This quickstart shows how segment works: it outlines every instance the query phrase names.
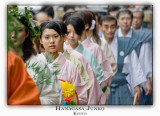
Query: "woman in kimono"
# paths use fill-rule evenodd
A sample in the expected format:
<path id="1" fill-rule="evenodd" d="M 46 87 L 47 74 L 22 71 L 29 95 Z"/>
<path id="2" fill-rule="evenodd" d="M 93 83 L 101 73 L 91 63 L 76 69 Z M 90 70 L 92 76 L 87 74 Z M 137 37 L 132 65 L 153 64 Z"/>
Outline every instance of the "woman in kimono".
<path id="1" fill-rule="evenodd" d="M 20 47 L 20 50 L 22 50 L 22 57 L 25 63 L 27 71 L 28 72 L 30 76 L 36 84 L 38 89 L 39 94 L 41 102 L 41 104 L 61 104 L 61 88 L 59 82 L 60 81 L 58 81 L 52 77 L 52 87 L 43 83 L 42 82 L 39 86 L 38 82 L 41 82 L 37 80 L 38 79 L 34 77 L 34 71 L 32 71 L 31 67 L 33 67 L 33 65 L 28 65 L 28 64 L 32 63 L 36 63 L 40 60 L 37 59 L 35 49 L 34 51 L 32 40 L 34 36 L 35 38 L 36 33 L 35 33 L 36 31 L 32 26 L 28 16 L 28 14 L 22 15 L 21 13 L 17 13 L 17 11 L 12 10 L 13 12 L 9 13 L 12 15 L 21 22 L 21 25 L 15 25 L 19 32 L 18 35 L 19 40 L 16 38 L 15 33 L 11 33 L 11 38 L 13 41 L 14 46 L 16 46 Z M 12 53 L 17 54 L 19 54 L 18 53 L 15 48 L 16 47 L 12 47 L 11 50 Z M 38 69 L 39 67 L 43 67 L 46 65 L 41 63 L 42 65 L 39 64 L 39 66 L 37 64 L 34 68 Z M 43 74 L 44 74 L 48 72 L 46 69 L 45 71 Z M 51 89 L 49 91 L 49 87 L 53 89 Z M 26 10 L 25 14 L 26 12 L 30 10 Z M 15 15 L 13 14 L 16 13 Z M 18 14 L 18 18 L 17 16 Z M 32 91 L 31 89 L 30 91 Z M 32 94 L 34 94 L 33 92 Z M 48 100 L 47 98 L 48 96 Z M 37 72 L 36 73 L 37 75 Z M 51 90 L 53 91 L 50 91 Z"/>
<path id="2" fill-rule="evenodd" d="M 84 24 L 83 20 L 78 17 L 71 17 L 67 19 L 65 23 L 66 23 L 67 27 L 67 33 L 68 31 L 67 39 L 70 45 L 68 45 L 66 49 L 69 53 L 71 55 L 78 59 L 82 63 L 90 78 L 91 82 L 91 87 L 89 91 L 89 95 L 88 104 L 93 104 L 91 105 L 96 104 L 94 105 L 99 104 L 105 104 L 106 99 L 105 96 L 102 91 L 101 87 L 100 87 L 95 75 L 91 67 L 85 58 L 85 57 L 75 50 L 79 45 L 79 41 L 81 37 L 84 30 Z"/>
<path id="3" fill-rule="evenodd" d="M 112 52 L 111 51 L 107 42 L 102 39 L 98 36 L 98 32 L 97 29 L 98 31 L 97 25 L 93 22 L 96 21 L 96 17 L 94 12 L 90 11 L 85 11 L 92 16 L 92 26 L 91 24 L 92 28 L 91 27 L 89 31 L 88 32 L 88 37 L 90 37 L 91 41 L 98 44 L 100 46 L 104 53 L 106 57 L 109 61 L 112 67 L 113 73 L 113 77 L 117 71 L 117 67 L 115 59 Z M 110 82 L 111 84 L 111 80 L 112 80 L 111 78 Z"/>
<path id="4" fill-rule="evenodd" d="M 52 21 L 50 22 L 46 22 L 42 24 L 41 25 L 41 30 L 40 42 L 43 46 L 45 50 L 46 51 L 42 53 L 37 55 L 37 57 L 40 61 L 44 63 L 48 63 L 48 68 L 50 72 L 54 72 L 53 71 L 58 69 L 60 72 L 57 76 L 58 78 L 68 82 L 73 83 L 74 86 L 78 95 L 79 104 L 86 104 L 87 102 L 87 89 L 86 84 L 80 76 L 77 68 L 74 64 L 66 59 L 63 54 L 59 52 L 62 48 L 64 39 L 66 35 L 65 35 L 67 31 L 66 26 L 65 29 L 62 29 L 59 23 L 57 22 Z M 52 57 L 51 62 L 47 62 L 47 58 L 46 60 L 47 54 Z M 57 63 L 58 65 L 59 63 L 59 67 L 55 68 L 52 66 Z M 50 90 L 51 92 L 53 88 L 51 86 Z"/>
<path id="5" fill-rule="evenodd" d="M 75 64 L 78 69 L 80 75 L 86 84 L 87 86 L 87 90 L 89 90 L 91 86 L 91 81 L 89 76 L 86 70 L 80 61 L 74 57 L 69 54 L 67 50 L 64 49 L 64 44 L 61 44 L 61 50 L 60 48 L 59 52 L 62 52 L 66 59 L 70 61 L 74 64 Z M 63 22 L 59 21 L 55 21 L 61 26 L 61 30 L 62 29 L 64 34 L 66 34 L 66 26 Z M 64 38 L 64 42 L 68 39 Z"/>
<path id="6" fill-rule="evenodd" d="M 73 16 L 77 16 L 79 17 L 84 21 L 85 25 L 85 30 L 83 35 L 81 39 L 81 41 L 82 45 L 86 48 L 91 52 L 93 53 L 96 58 L 96 59 L 98 63 L 101 67 L 103 71 L 103 79 L 101 85 L 102 89 L 105 89 L 108 85 L 109 87 L 109 84 L 111 80 L 112 74 L 113 76 L 113 71 L 110 63 L 105 56 L 102 50 L 99 46 L 99 45 L 96 44 L 91 41 L 92 34 L 91 36 L 90 32 L 92 32 L 89 30 L 93 30 L 95 27 L 93 20 L 92 22 L 92 18 L 91 14 L 90 14 L 86 11 L 79 11 L 81 12 L 77 12 L 72 15 Z M 77 51 L 80 52 L 79 48 L 76 48 Z"/>

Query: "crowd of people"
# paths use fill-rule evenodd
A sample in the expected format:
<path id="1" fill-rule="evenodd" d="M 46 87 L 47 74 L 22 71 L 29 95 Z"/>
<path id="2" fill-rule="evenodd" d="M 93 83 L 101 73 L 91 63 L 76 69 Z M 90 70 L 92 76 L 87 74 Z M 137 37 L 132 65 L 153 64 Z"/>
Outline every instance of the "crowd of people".
<path id="1" fill-rule="evenodd" d="M 88 9 L 76 10 L 74 6 L 69 6 L 64 6 L 64 13 L 63 17 L 56 19 L 54 17 L 54 11 L 53 6 L 44 6 L 35 13 L 34 9 L 29 10 L 30 14 L 29 18 L 21 12 L 17 17 L 17 12 L 13 10 L 18 7 L 16 6 L 12 6 L 8 7 L 8 11 L 12 10 L 10 14 L 20 22 L 23 26 L 14 25 L 18 30 L 18 41 L 13 30 L 10 37 L 16 47 L 18 46 L 22 52 L 22 56 L 18 56 L 18 52 L 15 48 L 15 46 L 11 46 L 11 48 L 8 52 L 8 104 L 60 104 L 58 105 L 64 104 L 64 91 L 61 86 L 61 80 L 71 83 L 75 88 L 77 95 L 77 104 L 82 105 L 131 105 L 135 104 L 146 105 L 153 105 L 152 78 L 152 28 L 147 28 L 142 25 L 144 17 L 144 13 L 142 7 L 128 7 L 110 6 L 106 12 L 106 15 L 101 15 L 94 11 Z M 34 28 L 39 29 L 39 33 L 33 38 Z"/>

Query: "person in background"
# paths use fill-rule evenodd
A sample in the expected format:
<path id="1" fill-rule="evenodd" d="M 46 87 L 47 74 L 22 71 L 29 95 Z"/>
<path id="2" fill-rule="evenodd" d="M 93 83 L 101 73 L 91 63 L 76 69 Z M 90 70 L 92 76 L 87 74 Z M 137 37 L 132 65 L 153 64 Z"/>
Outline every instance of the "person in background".
<path id="1" fill-rule="evenodd" d="M 64 6 L 64 14 L 68 12 L 74 12 L 75 10 L 75 6 L 73 5 L 68 5 Z"/>
<path id="2" fill-rule="evenodd" d="M 49 21 L 49 14 L 48 16 L 47 12 L 43 11 L 39 11 L 39 12 L 35 14 L 35 18 L 34 19 L 36 20 L 36 24 L 40 26 L 43 22 L 45 22 Z M 44 52 L 44 49 L 42 45 L 40 44 L 39 37 L 36 37 L 36 38 L 33 44 L 34 44 L 34 48 L 37 52 L 38 53 Z"/>
<path id="3" fill-rule="evenodd" d="M 105 40 L 109 43 L 109 47 L 110 47 L 113 53 L 116 60 L 118 69 L 117 72 L 114 77 L 110 86 L 109 103 L 109 104 L 113 105 L 117 104 L 133 104 L 133 97 L 131 93 L 132 89 L 134 89 L 134 94 L 137 93 L 138 93 L 138 101 L 140 98 L 140 84 L 144 82 L 145 81 L 145 77 L 142 69 L 141 68 L 138 58 L 134 49 L 126 46 L 129 44 L 132 46 L 130 41 L 135 41 L 127 38 L 121 39 L 120 37 L 116 36 L 115 37 L 115 33 L 117 28 L 117 21 L 114 17 L 110 16 L 106 16 L 101 19 L 102 31 L 103 31 Z M 134 42 L 132 42 L 133 45 Z"/>
<path id="4" fill-rule="evenodd" d="M 124 38 L 126 40 L 131 41 L 136 40 L 135 44 L 132 43 L 131 45 L 135 45 L 131 48 L 135 49 L 136 54 L 138 57 L 138 61 L 139 59 L 140 66 L 142 70 L 144 76 L 145 78 L 146 76 L 146 74 L 150 74 L 152 73 L 150 63 L 148 62 L 150 62 L 149 58 L 151 57 L 144 57 L 144 55 L 150 55 L 148 54 L 149 50 L 149 45 L 145 44 L 143 44 L 144 38 L 146 35 L 143 33 L 141 33 L 141 34 L 131 29 L 131 25 L 133 17 L 132 12 L 130 10 L 126 9 L 120 9 L 117 14 L 117 19 L 119 27 L 116 32 L 115 35 L 117 38 Z M 146 81 L 146 78 L 144 80 L 143 76 L 139 76 L 135 77 L 134 73 L 133 75 L 127 76 L 128 81 L 132 87 L 131 92 L 133 96 L 136 92 L 138 95 L 138 102 L 140 99 L 141 93 L 140 88 L 140 84 L 141 84 Z M 149 65 L 147 66 L 147 70 L 145 73 L 143 65 Z M 135 81 L 129 80 L 130 76 L 134 76 L 132 78 L 137 80 Z M 151 37 L 150 33 L 149 36 L 144 40 L 146 41 L 150 40 L 150 35 Z M 140 62 L 140 57 L 143 57 L 143 64 L 141 60 Z M 136 88 L 134 84 L 135 82 L 137 83 L 136 86 Z M 139 50 L 139 46 L 142 45 L 143 47 L 142 46 Z M 144 53 L 144 48 L 147 51 L 145 52 Z M 143 52 L 140 52 L 141 51 Z"/>
<path id="5" fill-rule="evenodd" d="M 49 20 L 49 21 L 53 21 L 54 17 L 54 11 L 53 6 L 47 5 L 43 6 L 40 10 L 40 11 L 45 12 L 48 14 Z"/>
<path id="6" fill-rule="evenodd" d="M 82 45 L 86 48 L 91 52 L 92 52 L 94 56 L 95 56 L 97 61 L 100 66 L 100 67 L 102 70 L 101 74 L 99 76 L 100 71 L 98 71 L 98 74 L 94 69 L 94 67 L 92 67 L 91 61 L 88 60 L 88 61 L 90 64 L 96 76 L 98 81 L 101 79 L 103 79 L 98 83 L 100 84 L 102 89 L 105 90 L 104 92 L 105 92 L 107 87 L 112 76 L 113 72 L 111 65 L 109 61 L 104 54 L 102 50 L 98 44 L 92 42 L 91 40 L 94 35 L 93 34 L 93 29 L 95 33 L 96 29 L 95 28 L 95 20 L 92 19 L 92 14 L 88 11 L 79 11 L 81 12 L 77 12 L 72 15 L 72 16 L 76 16 L 80 18 L 84 21 L 85 25 L 85 29 L 82 38 L 81 36 L 81 41 Z M 84 55 L 85 56 L 85 54 L 83 54 L 83 52 L 79 49 L 81 47 L 79 47 L 75 49 L 77 50 L 75 51 L 77 51 Z"/>
<path id="7" fill-rule="evenodd" d="M 152 33 L 152 31 L 153 30 L 142 27 L 143 17 L 144 19 L 144 14 L 143 10 L 139 8 L 136 8 L 131 11 L 133 11 L 133 15 L 132 28 L 137 31 L 139 31 L 139 33 L 145 33 L 143 34 Z M 152 103 L 152 91 L 151 93 L 152 89 L 152 74 L 148 74 L 150 73 L 147 74 L 149 76 L 145 77 L 147 78 L 147 82 L 144 83 L 142 88 L 143 92 L 142 95 L 142 99 L 140 100 L 140 104 L 144 104 L 151 105 Z M 150 58 L 148 62 L 148 59 L 145 63 L 144 61 L 143 63 L 144 59 L 141 55 L 140 58 L 141 64 L 143 67 L 147 67 L 144 65 L 150 63 L 150 70 L 153 70 L 151 69 L 152 65 L 152 39 L 149 43 L 148 41 L 148 46 L 150 47 L 149 51 L 147 48 L 145 51 L 142 52 L 151 52 L 147 54 L 149 55 L 144 55 L 144 57 L 148 57 Z M 147 72 L 147 68 L 146 70 L 145 68 L 146 74 Z"/>
<path id="8" fill-rule="evenodd" d="M 75 13 L 76 12 L 67 12 L 67 14 L 66 12 L 62 18 L 62 21 L 65 23 L 67 19 Z"/>
<path id="9" fill-rule="evenodd" d="M 144 17 L 144 13 L 142 9 L 140 8 L 134 8 L 133 10 L 132 8 L 133 15 L 132 28 L 135 30 L 140 30 L 144 29 L 142 26 L 143 21 Z"/>
<path id="10" fill-rule="evenodd" d="M 93 104 L 91 105 L 105 104 L 106 99 L 104 94 L 103 93 L 101 88 L 92 69 L 91 67 L 85 58 L 85 57 L 75 50 L 79 45 L 79 41 L 81 37 L 84 30 L 84 24 L 83 20 L 78 17 L 71 17 L 67 19 L 66 22 L 68 35 L 67 38 L 70 45 L 68 45 L 66 49 L 69 53 L 71 55 L 78 59 L 83 65 L 88 74 L 91 81 L 91 86 L 89 90 L 89 96 L 88 103 L 89 105 Z"/>
<path id="11" fill-rule="evenodd" d="M 40 25 L 45 22 L 49 21 L 49 17 L 47 13 L 43 11 L 39 11 L 39 12 L 35 14 L 35 20 L 37 21 L 37 25 Z"/>
<path id="12" fill-rule="evenodd" d="M 67 19 L 75 13 L 76 12 L 67 12 L 67 14 L 66 12 L 62 18 L 62 21 L 65 23 Z M 67 39 L 64 43 L 63 47 L 64 47 L 65 50 L 68 44 L 69 46 L 69 44 Z"/>
<path id="13" fill-rule="evenodd" d="M 110 6 L 108 9 L 108 13 L 107 14 L 116 18 L 116 15 L 118 11 L 120 8 L 121 7 L 115 6 Z"/>

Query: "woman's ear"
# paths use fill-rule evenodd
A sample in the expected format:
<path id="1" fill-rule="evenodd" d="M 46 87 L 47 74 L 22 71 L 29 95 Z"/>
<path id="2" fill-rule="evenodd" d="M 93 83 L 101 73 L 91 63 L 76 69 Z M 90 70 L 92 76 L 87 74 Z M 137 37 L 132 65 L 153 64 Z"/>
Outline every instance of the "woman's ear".
<path id="1" fill-rule="evenodd" d="M 85 30 L 88 30 L 89 28 L 89 24 L 86 24 L 85 26 Z"/>

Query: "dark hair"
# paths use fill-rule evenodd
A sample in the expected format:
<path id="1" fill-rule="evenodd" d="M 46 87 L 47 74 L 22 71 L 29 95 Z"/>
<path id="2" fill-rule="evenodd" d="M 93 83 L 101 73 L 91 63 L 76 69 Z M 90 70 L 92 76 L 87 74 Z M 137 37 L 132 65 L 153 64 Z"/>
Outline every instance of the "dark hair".
<path id="1" fill-rule="evenodd" d="M 46 5 L 44 6 L 39 10 L 45 12 L 49 15 L 47 16 L 49 16 L 53 18 L 54 18 L 54 11 L 53 7 L 49 5 Z"/>
<path id="2" fill-rule="evenodd" d="M 76 32 L 79 36 L 81 36 L 83 31 L 85 28 L 85 27 L 84 23 L 82 19 L 78 17 L 74 17 L 72 16 L 68 18 L 65 23 L 67 25 L 71 24 L 74 28 Z"/>
<path id="3" fill-rule="evenodd" d="M 96 24 L 95 23 L 95 28 L 93 30 L 93 38 L 99 46 L 100 44 L 101 46 L 101 41 L 99 36 L 98 33 L 98 28 Z M 89 15 L 91 15 L 93 21 L 94 19 L 96 22 L 96 16 L 94 12 L 90 11 L 85 11 L 88 12 Z M 91 24 L 92 24 L 92 23 L 91 22 Z"/>
<path id="4" fill-rule="evenodd" d="M 22 45 L 23 56 L 22 57 L 24 61 L 24 62 L 28 60 L 31 56 L 32 54 L 36 54 L 36 52 L 33 47 L 33 44 L 30 37 L 30 32 L 29 35 L 26 39 L 25 37 L 25 40 Z M 27 23 L 25 19 L 26 18 L 22 16 L 20 19 L 18 19 L 21 23 L 25 25 L 25 28 L 27 34 L 29 32 L 29 28 Z"/>
<path id="5" fill-rule="evenodd" d="M 52 29 L 55 30 L 61 36 L 64 35 L 65 32 L 65 29 L 61 28 L 61 24 L 58 21 L 48 21 L 48 22 L 45 22 L 40 25 L 41 26 L 41 29 L 40 29 L 41 35 L 40 35 L 40 39 L 42 37 L 42 34 L 45 29 Z M 67 29 L 66 30 L 67 30 Z M 67 32 L 67 31 L 66 31 Z"/>
<path id="6" fill-rule="evenodd" d="M 109 16 L 111 11 L 112 12 L 117 11 L 121 8 L 117 6 L 110 6 L 108 9 L 108 14 Z"/>
<path id="7" fill-rule="evenodd" d="M 94 12 L 95 16 L 97 16 L 97 20 L 99 24 L 100 23 L 101 17 L 102 15 L 100 13 L 96 12 Z"/>
<path id="8" fill-rule="evenodd" d="M 66 5 L 65 7 L 64 5 L 64 9 L 65 13 L 68 9 L 72 9 L 75 10 L 75 7 L 72 5 Z"/>
<path id="9" fill-rule="evenodd" d="M 67 28 L 65 24 L 61 21 L 54 21 L 60 26 L 62 35 L 68 34 L 67 33 Z"/>
<path id="10" fill-rule="evenodd" d="M 89 28 L 85 30 L 87 30 L 87 32 L 91 26 L 92 18 L 92 16 L 91 15 L 87 15 L 89 14 L 85 11 L 77 11 L 79 12 L 75 12 L 72 16 L 79 17 L 83 20 L 85 25 L 87 25 L 88 23 L 89 27 Z"/>
<path id="11" fill-rule="evenodd" d="M 131 19 L 133 19 L 133 15 L 131 11 L 129 9 L 123 8 L 124 9 L 120 9 L 117 13 L 116 17 L 117 17 L 118 20 L 120 15 L 121 14 L 128 13 L 131 17 Z"/>
<path id="12" fill-rule="evenodd" d="M 115 21 L 115 25 L 117 25 L 117 21 L 115 17 L 109 15 L 105 15 L 107 16 L 104 16 L 101 18 L 100 25 L 102 25 L 102 22 L 105 21 L 110 21 L 114 20 Z"/>
<path id="13" fill-rule="evenodd" d="M 71 16 L 73 16 L 71 15 L 75 12 L 68 12 L 66 13 L 65 13 L 62 19 L 63 23 L 64 22 Z"/>
<path id="14" fill-rule="evenodd" d="M 28 11 L 33 15 L 34 18 L 35 12 L 33 10 Z"/>

